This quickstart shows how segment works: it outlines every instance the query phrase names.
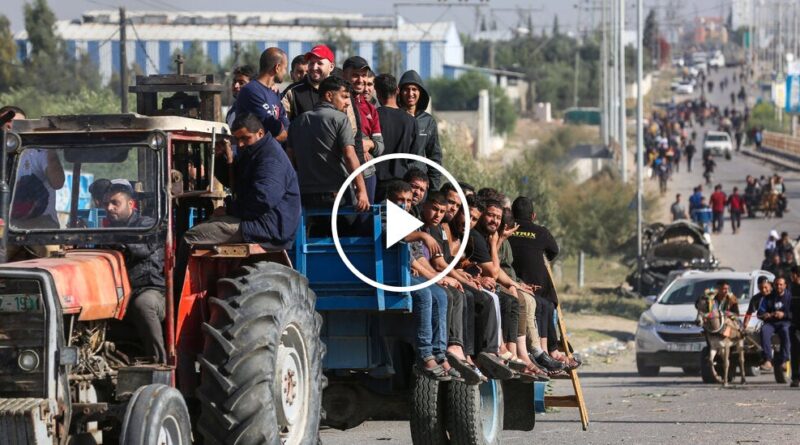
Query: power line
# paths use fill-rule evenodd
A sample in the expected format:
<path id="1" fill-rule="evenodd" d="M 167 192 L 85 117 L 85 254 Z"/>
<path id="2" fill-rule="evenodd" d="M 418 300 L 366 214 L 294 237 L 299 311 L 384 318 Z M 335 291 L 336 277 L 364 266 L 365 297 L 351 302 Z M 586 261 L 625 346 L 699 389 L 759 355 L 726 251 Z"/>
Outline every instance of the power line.
<path id="1" fill-rule="evenodd" d="M 128 24 L 131 26 L 133 31 L 136 38 L 137 42 L 144 53 L 146 57 L 147 61 L 149 61 L 155 72 L 159 71 L 158 67 L 151 58 L 147 51 L 146 47 L 144 43 L 139 36 L 137 31 L 133 23 L 130 20 Z M 145 69 L 146 71 L 146 67 L 142 67 Z"/>

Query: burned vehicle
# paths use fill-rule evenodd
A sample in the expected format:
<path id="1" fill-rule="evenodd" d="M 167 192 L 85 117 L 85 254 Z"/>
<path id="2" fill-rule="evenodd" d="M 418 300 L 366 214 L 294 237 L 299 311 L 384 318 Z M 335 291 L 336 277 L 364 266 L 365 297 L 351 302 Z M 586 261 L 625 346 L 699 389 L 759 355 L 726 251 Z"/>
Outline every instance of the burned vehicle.
<path id="1" fill-rule="evenodd" d="M 655 223 L 645 229 L 643 239 L 643 255 L 640 280 L 638 270 L 634 270 L 627 278 L 627 282 L 641 295 L 651 295 L 659 293 L 671 280 L 668 278 L 676 276 L 671 272 L 686 270 L 716 270 L 719 266 L 719 262 L 712 253 L 712 247 L 701 226 L 687 220 L 679 220 L 669 224 Z"/>

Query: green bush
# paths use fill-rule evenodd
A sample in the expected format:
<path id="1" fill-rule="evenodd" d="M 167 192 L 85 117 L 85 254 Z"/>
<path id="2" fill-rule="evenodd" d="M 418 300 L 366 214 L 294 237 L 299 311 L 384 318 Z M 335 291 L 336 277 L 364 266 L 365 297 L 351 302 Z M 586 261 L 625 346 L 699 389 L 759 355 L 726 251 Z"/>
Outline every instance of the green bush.
<path id="1" fill-rule="evenodd" d="M 790 116 L 786 115 L 785 114 L 782 125 L 775 117 L 777 111 L 774 105 L 768 102 L 762 102 L 753 107 L 749 122 L 749 127 L 763 127 L 769 131 L 785 133 L 790 133 L 791 129 L 791 123 Z"/>
<path id="2" fill-rule="evenodd" d="M 119 112 L 120 102 L 118 96 L 106 87 L 95 90 L 83 89 L 73 94 L 63 94 L 43 93 L 34 87 L 23 87 L 25 88 L 13 89 L 6 93 L 0 93 L 0 105 L 14 105 L 23 109 L 27 114 L 27 118 L 36 118 L 46 115 L 92 114 L 110 114 Z M 135 101 L 131 98 L 128 104 L 135 104 Z"/>
<path id="3" fill-rule="evenodd" d="M 435 109 L 445 111 L 457 111 L 474 110 L 478 109 L 479 93 L 482 89 L 489 90 L 491 99 L 492 124 L 496 132 L 500 134 L 508 134 L 512 132 L 516 123 L 517 115 L 515 108 L 501 87 L 493 86 L 489 79 L 481 73 L 472 71 L 465 73 L 455 80 L 442 78 L 432 79 L 427 86 Z"/>

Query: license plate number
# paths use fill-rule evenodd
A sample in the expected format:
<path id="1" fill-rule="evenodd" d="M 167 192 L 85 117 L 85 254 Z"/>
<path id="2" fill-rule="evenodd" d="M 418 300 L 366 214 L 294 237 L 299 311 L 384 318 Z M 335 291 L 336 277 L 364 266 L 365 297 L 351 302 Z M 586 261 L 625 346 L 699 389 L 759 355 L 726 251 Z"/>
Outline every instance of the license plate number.
<path id="1" fill-rule="evenodd" d="M 678 352 L 698 352 L 702 350 L 704 346 L 704 343 L 667 343 L 667 351 Z"/>
<path id="2" fill-rule="evenodd" d="M 41 310 L 41 304 L 38 296 L 25 294 L 11 294 L 9 295 L 0 295 L 0 313 L 29 312 L 37 312 Z"/>

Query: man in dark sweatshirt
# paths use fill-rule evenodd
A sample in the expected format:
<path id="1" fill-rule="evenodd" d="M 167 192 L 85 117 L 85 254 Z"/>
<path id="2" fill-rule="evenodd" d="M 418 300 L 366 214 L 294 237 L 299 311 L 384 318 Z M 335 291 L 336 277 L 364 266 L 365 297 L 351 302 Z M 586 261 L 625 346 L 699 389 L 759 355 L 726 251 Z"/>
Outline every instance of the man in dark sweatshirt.
<path id="1" fill-rule="evenodd" d="M 414 69 L 404 73 L 401 77 L 399 84 L 400 93 L 398 97 L 398 103 L 401 108 L 416 118 L 418 125 L 417 143 L 423 148 L 426 158 L 440 164 L 442 163 L 442 151 L 439 139 L 437 122 L 426 110 L 430 102 L 430 97 L 422 82 L 420 75 Z M 441 174 L 437 169 L 429 168 L 428 173 L 430 181 L 430 190 L 438 190 L 441 185 Z"/>
<path id="2" fill-rule="evenodd" d="M 184 238 L 189 245 L 211 245 L 225 243 L 256 243 L 273 247 L 288 248 L 294 240 L 301 214 L 300 195 L 297 175 L 282 147 L 270 134 L 266 133 L 260 119 L 254 114 L 245 113 L 238 116 L 230 129 L 238 142 L 239 150 L 235 163 L 235 183 L 233 187 L 233 196 L 225 199 L 226 207 L 216 208 L 211 219 L 195 226 L 185 233 Z"/>

